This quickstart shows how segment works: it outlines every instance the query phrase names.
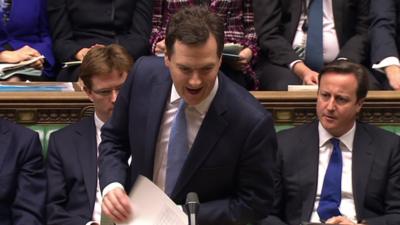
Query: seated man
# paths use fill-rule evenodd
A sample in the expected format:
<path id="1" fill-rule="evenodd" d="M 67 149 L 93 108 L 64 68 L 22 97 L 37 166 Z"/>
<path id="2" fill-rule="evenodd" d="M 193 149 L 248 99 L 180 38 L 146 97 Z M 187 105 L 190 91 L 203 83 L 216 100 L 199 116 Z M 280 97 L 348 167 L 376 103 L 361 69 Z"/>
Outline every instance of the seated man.
<path id="1" fill-rule="evenodd" d="M 103 47 L 96 47 L 89 51 L 81 66 L 80 75 L 84 85 L 84 89 L 90 100 L 94 103 L 95 111 L 94 115 L 77 123 L 64 128 L 51 134 L 49 142 L 47 165 L 48 189 L 47 216 L 47 225 L 82 225 L 94 223 L 99 224 L 101 212 L 101 204 L 102 200 L 98 183 L 97 174 L 97 169 L 98 146 L 101 140 L 100 131 L 101 127 L 108 119 L 111 115 L 119 90 L 123 84 L 132 65 L 132 60 L 128 53 L 120 46 L 112 43 L 111 45 Z"/>
<path id="2" fill-rule="evenodd" d="M 47 6 L 49 21 L 49 25 L 54 44 L 53 48 L 57 63 L 61 64 L 70 61 L 82 60 L 90 49 L 96 47 L 116 43 L 124 47 L 135 60 L 142 56 L 150 53 L 149 37 L 151 30 L 152 9 L 153 1 L 149 0 L 108 0 L 104 1 L 94 0 L 47 0 Z M 57 81 L 78 81 L 79 67 L 75 66 L 71 66 L 66 68 L 61 69 L 57 77 Z"/>
<path id="3" fill-rule="evenodd" d="M 367 224 L 371 225 L 400 224 L 400 139 L 397 135 L 371 125 L 356 121 L 357 115 L 361 108 L 367 93 L 367 73 L 366 69 L 357 64 L 344 61 L 337 61 L 326 66 L 319 76 L 319 85 L 316 110 L 319 120 L 287 130 L 280 132 L 278 138 L 277 170 L 274 172 L 276 189 L 273 214 L 259 223 L 265 225 L 281 225 L 285 224 L 298 225 L 305 221 L 318 222 L 322 221 L 328 224 Z"/>
<path id="4" fill-rule="evenodd" d="M 43 162 L 42 149 L 38 134 L 26 128 L 2 119 L 0 119 L 0 225 L 45 225 L 46 177 Z"/>
<path id="5" fill-rule="evenodd" d="M 400 90 L 400 62 L 399 58 L 400 46 L 400 37 L 399 33 L 400 25 L 400 2 L 395 0 L 380 0 L 378 1 L 371 1 L 371 8 L 370 12 L 371 22 L 370 32 L 371 46 L 371 60 L 374 64 L 373 66 L 377 71 L 377 79 L 381 81 L 384 89 Z"/>
<path id="6" fill-rule="evenodd" d="M 165 191 L 176 204 L 184 204 L 187 192 L 197 192 L 201 203 L 197 223 L 204 225 L 220 224 L 227 225 L 247 224 L 267 216 L 272 204 L 273 183 L 271 173 L 276 145 L 275 133 L 271 116 L 250 93 L 219 72 L 224 41 L 224 30 L 222 22 L 218 16 L 210 12 L 206 7 L 193 6 L 182 9 L 172 16 L 167 29 L 165 57 L 144 57 L 135 62 L 135 67 L 121 91 L 112 116 L 102 129 L 102 140 L 99 161 L 99 176 L 104 198 L 102 207 L 106 215 L 118 222 L 124 222 L 136 212 L 132 210 L 126 191 L 130 190 L 138 175 L 144 175 Z M 132 155 L 132 162 L 129 166 L 127 160 Z"/>
<path id="7" fill-rule="evenodd" d="M 318 74 L 325 64 L 337 59 L 345 59 L 357 63 L 368 63 L 368 22 L 369 0 L 298 0 L 294 1 L 286 0 L 253 0 L 255 26 L 262 55 L 257 66 L 256 71 L 260 81 L 261 90 L 287 90 L 287 85 L 312 84 L 318 84 Z M 378 89 L 378 85 L 375 79 L 370 75 L 370 88 Z"/>

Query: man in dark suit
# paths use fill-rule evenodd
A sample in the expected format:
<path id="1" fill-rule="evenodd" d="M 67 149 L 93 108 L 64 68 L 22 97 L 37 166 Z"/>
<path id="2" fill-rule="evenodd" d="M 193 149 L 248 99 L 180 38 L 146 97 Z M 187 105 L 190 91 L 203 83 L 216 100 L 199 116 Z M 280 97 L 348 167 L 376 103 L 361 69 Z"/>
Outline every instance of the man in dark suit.
<path id="1" fill-rule="evenodd" d="M 287 85 L 310 84 L 317 84 L 319 70 L 311 66 L 307 59 L 307 41 L 311 23 L 309 14 L 311 11 L 311 4 L 322 1 L 323 7 L 322 32 L 322 50 L 320 58 L 324 58 L 322 63 L 328 63 L 338 58 L 345 59 L 357 63 L 364 63 L 368 58 L 368 18 L 369 0 L 292 0 L 253 0 L 253 5 L 255 17 L 255 26 L 258 37 L 262 55 L 257 69 L 257 73 L 260 79 L 261 85 L 261 89 L 268 90 L 287 90 Z M 373 80 L 370 80 L 372 86 L 375 88 Z"/>
<path id="2" fill-rule="evenodd" d="M 0 224 L 5 225 L 24 225 L 28 224 L 37 225 L 45 225 L 45 220 L 46 179 L 43 163 L 42 148 L 38 136 L 38 134 L 28 129 L 5 120 L 0 119 Z"/>
<path id="3" fill-rule="evenodd" d="M 80 225 L 99 224 L 101 212 L 101 203 L 102 199 L 97 179 L 97 166 L 98 146 L 100 142 L 100 129 L 104 123 L 111 115 L 118 92 L 125 80 L 128 72 L 132 65 L 132 60 L 128 53 L 120 46 L 113 44 L 108 46 L 95 48 L 89 51 L 82 64 L 80 72 L 80 76 L 84 85 L 84 90 L 90 99 L 94 103 L 95 111 L 93 116 L 86 118 L 75 124 L 70 125 L 51 134 L 49 142 L 47 165 L 48 187 L 47 214 L 47 225 Z"/>
<path id="4" fill-rule="evenodd" d="M 385 89 L 389 89 L 400 90 L 400 65 L 399 58 L 400 38 L 399 34 L 400 24 L 400 1 L 394 0 L 382 0 L 378 1 L 371 1 L 370 13 L 371 21 L 370 33 L 371 43 L 371 60 L 375 69 L 381 73 L 377 73 L 377 79 L 381 81 Z"/>
<path id="5" fill-rule="evenodd" d="M 322 221 L 331 224 L 365 224 L 376 225 L 400 223 L 400 139 L 397 135 L 371 125 L 356 121 L 357 115 L 361 108 L 366 95 L 368 82 L 366 69 L 357 64 L 344 61 L 336 61 L 328 65 L 319 76 L 319 86 L 317 102 L 317 113 L 319 120 L 312 123 L 299 126 L 279 133 L 278 140 L 277 169 L 274 174 L 276 189 L 273 214 L 260 223 L 264 225 L 280 225 L 284 224 L 297 225 L 304 221 L 318 222 Z"/>
<path id="6" fill-rule="evenodd" d="M 93 47 L 100 45 L 106 45 L 116 43 L 122 45 L 134 59 L 150 53 L 149 37 L 151 32 L 152 8 L 153 1 L 147 0 L 116 0 L 110 1 L 88 0 L 48 0 L 48 6 L 49 24 L 53 39 L 53 46 L 55 55 L 59 64 L 68 61 L 82 60 L 89 50 Z M 76 81 L 79 73 L 75 66 L 61 70 L 56 80 L 65 81 Z"/>
<path id="7" fill-rule="evenodd" d="M 130 190 L 138 175 L 145 175 L 169 195 L 176 204 L 183 205 L 188 192 L 197 192 L 200 200 L 199 224 L 246 224 L 268 214 L 272 204 L 272 187 L 271 166 L 276 145 L 275 134 L 271 116 L 252 95 L 218 71 L 220 65 L 224 38 L 223 25 L 218 17 L 203 7 L 193 6 L 177 12 L 172 18 L 167 29 L 166 42 L 167 51 L 165 58 L 147 57 L 139 59 L 118 98 L 113 115 L 103 128 L 100 156 L 100 183 L 104 195 L 103 210 L 108 216 L 118 222 L 125 221 L 133 214 L 126 191 Z M 132 161 L 130 167 L 125 161 L 131 155 Z M 187 125 L 183 128 L 178 128 L 183 124 Z"/>

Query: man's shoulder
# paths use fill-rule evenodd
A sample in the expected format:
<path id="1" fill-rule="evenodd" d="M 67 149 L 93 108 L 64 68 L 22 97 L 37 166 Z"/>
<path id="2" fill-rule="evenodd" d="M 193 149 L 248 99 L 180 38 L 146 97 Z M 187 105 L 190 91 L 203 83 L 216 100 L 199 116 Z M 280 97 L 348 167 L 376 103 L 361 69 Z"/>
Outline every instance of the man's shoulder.
<path id="1" fill-rule="evenodd" d="M 393 140 L 397 141 L 400 139 L 399 135 L 396 134 L 392 132 L 388 131 L 384 129 L 371 124 L 361 122 L 357 122 L 357 129 L 362 129 L 364 131 L 368 133 L 372 137 L 376 140 Z M 356 129 L 356 132 L 357 134 L 357 130 Z"/>
<path id="2" fill-rule="evenodd" d="M 20 139 L 24 138 L 25 137 L 30 137 L 38 134 L 34 131 L 21 125 L 14 122 L 9 121 L 4 119 L 0 119 L 0 127 L 1 131 L 0 132 L 6 132 L 4 133 L 10 132 L 14 135 L 17 135 L 21 137 Z"/>
<path id="3" fill-rule="evenodd" d="M 55 131 L 51 134 L 50 138 L 56 137 L 58 138 L 68 136 L 72 136 L 70 135 L 76 132 L 82 131 L 82 129 L 95 128 L 94 121 L 94 117 L 92 116 L 81 119 L 79 122 L 78 122 L 71 124 L 59 129 L 60 130 Z"/>
<path id="4" fill-rule="evenodd" d="M 256 117 L 260 117 L 271 116 L 270 114 L 252 94 L 248 91 L 231 80 L 223 74 L 219 74 L 220 86 L 220 93 L 217 94 L 218 98 L 218 101 L 224 101 L 232 111 L 252 117 L 252 116 Z"/>
<path id="5" fill-rule="evenodd" d="M 318 140 L 318 121 L 313 121 L 313 122 L 300 125 L 287 129 L 279 131 L 277 134 L 278 145 L 282 147 L 283 146 L 291 146 L 295 145 L 302 140 L 306 141 L 307 142 Z"/>

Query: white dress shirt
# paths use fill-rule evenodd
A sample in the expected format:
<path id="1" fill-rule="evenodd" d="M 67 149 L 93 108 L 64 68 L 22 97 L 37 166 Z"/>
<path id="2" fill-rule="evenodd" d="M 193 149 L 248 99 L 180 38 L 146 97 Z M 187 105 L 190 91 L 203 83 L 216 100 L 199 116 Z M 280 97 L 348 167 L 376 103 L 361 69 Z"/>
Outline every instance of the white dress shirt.
<path id="1" fill-rule="evenodd" d="M 102 197 L 99 182 L 98 176 L 97 175 L 96 193 L 96 198 L 94 206 L 94 208 L 92 216 L 92 221 L 90 221 L 85 225 L 89 225 L 96 222 L 96 223 L 100 224 L 101 214 L 101 209 Z M 99 155 L 99 145 L 101 142 L 101 129 L 104 124 L 104 122 L 100 120 L 96 114 L 95 112 L 94 120 L 96 129 L 96 135 L 97 155 L 97 159 Z M 97 173 L 98 175 L 98 165 L 97 167 Z"/>
<path id="2" fill-rule="evenodd" d="M 160 189 L 165 190 L 165 184 L 167 164 L 168 148 L 169 139 L 173 120 L 178 109 L 181 98 L 177 92 L 175 87 L 176 86 L 172 85 L 170 98 L 167 103 L 165 111 L 163 117 L 156 145 L 154 166 L 153 181 Z M 198 131 L 209 108 L 215 96 L 218 89 L 218 79 L 217 78 L 214 86 L 207 98 L 197 105 L 193 106 L 187 106 L 185 110 L 187 127 L 187 133 L 189 149 L 189 152 L 197 135 Z"/>
<path id="3" fill-rule="evenodd" d="M 335 137 L 340 140 L 340 146 L 342 153 L 343 162 L 342 177 L 341 187 L 342 195 L 341 203 L 339 209 L 342 215 L 349 219 L 355 223 L 357 222 L 356 215 L 353 192 L 352 179 L 352 158 L 353 144 L 356 127 L 354 122 L 353 127 L 345 134 L 340 137 Z M 330 141 L 333 136 L 319 124 L 319 152 L 318 183 L 316 197 L 313 212 L 311 218 L 311 222 L 321 222 L 317 212 L 318 207 L 325 175 L 329 162 L 333 150 L 333 146 Z"/>
<path id="4" fill-rule="evenodd" d="M 332 5 L 332 0 L 323 0 L 323 53 L 324 63 L 328 63 L 336 59 L 339 53 L 340 49 L 339 45 L 336 31 L 335 26 Z M 293 48 L 297 46 L 304 46 L 305 48 L 307 37 L 307 33 L 302 30 L 302 27 L 307 16 L 302 12 L 297 29 L 294 40 L 292 44 Z M 291 69 L 298 60 L 297 60 L 289 64 Z M 309 0 L 307 0 L 307 5 L 309 4 Z"/>

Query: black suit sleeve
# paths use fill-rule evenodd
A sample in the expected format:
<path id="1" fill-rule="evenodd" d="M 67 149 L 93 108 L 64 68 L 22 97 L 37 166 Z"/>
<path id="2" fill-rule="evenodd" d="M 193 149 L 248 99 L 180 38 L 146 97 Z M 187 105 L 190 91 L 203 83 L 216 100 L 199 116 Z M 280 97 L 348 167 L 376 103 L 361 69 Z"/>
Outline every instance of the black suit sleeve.
<path id="1" fill-rule="evenodd" d="M 17 178 L 16 195 L 11 207 L 12 217 L 14 225 L 27 225 L 25 224 L 39 225 L 44 224 L 45 218 L 44 219 L 45 211 L 46 187 L 45 171 L 43 164 L 42 148 L 37 134 L 32 135 L 27 133 L 20 133 L 17 135 L 30 135 L 26 142 L 22 144 L 19 162 L 19 171 Z"/>
<path id="2" fill-rule="evenodd" d="M 73 26 L 70 21 L 68 13 L 68 5 L 67 0 L 48 0 L 47 3 L 47 7 L 49 19 L 49 25 L 51 32 L 53 40 L 53 49 L 58 61 L 61 62 L 72 60 L 74 59 L 74 55 L 81 49 L 85 47 L 91 47 L 89 46 L 83 46 L 78 43 L 73 37 L 74 33 Z"/>
<path id="3" fill-rule="evenodd" d="M 78 216 L 73 215 L 66 210 L 64 206 L 68 201 L 69 195 L 68 197 L 66 178 L 64 174 L 65 169 L 58 151 L 58 147 L 57 143 L 62 143 L 58 141 L 57 142 L 57 138 L 53 133 L 50 137 L 48 149 L 47 168 L 48 189 L 47 204 L 47 225 L 56 225 L 60 224 L 67 225 L 85 225 L 89 220 Z"/>
<path id="4" fill-rule="evenodd" d="M 371 43 L 371 59 L 372 63 L 378 63 L 382 60 L 388 57 L 393 56 L 398 58 L 398 48 L 396 42 L 397 34 L 396 30 L 398 29 L 397 18 L 398 11 L 397 6 L 394 0 L 371 0 L 370 13 L 371 24 L 370 25 L 370 34 L 369 32 Z"/>
<path id="5" fill-rule="evenodd" d="M 356 63 L 363 63 L 367 58 L 369 46 L 368 43 L 368 29 L 369 23 L 368 19 L 369 7 L 369 0 L 365 0 L 349 1 L 344 0 L 342 4 L 345 4 L 345 10 L 341 9 L 334 9 L 338 15 L 338 11 L 342 11 L 343 15 L 342 18 L 334 18 L 335 22 L 341 21 L 342 25 L 342 30 L 336 28 L 337 35 L 339 39 L 344 44 L 341 44 L 339 53 L 338 58 L 346 58 Z M 348 37 L 348 35 L 352 35 Z"/>
<path id="6" fill-rule="evenodd" d="M 378 213 L 383 215 L 379 216 L 366 218 L 361 218 L 366 221 L 368 225 L 396 224 L 400 224 L 400 138 L 397 138 L 397 143 L 391 147 L 391 155 L 389 156 L 390 162 L 389 160 L 388 165 L 386 189 L 379 193 L 383 199 L 383 212 L 373 212 L 376 214 Z M 373 210 L 367 204 L 365 210 Z M 389 141 L 382 143 L 388 144 Z"/>
<path id="7" fill-rule="evenodd" d="M 259 44 L 261 51 L 272 63 L 280 65 L 286 66 L 292 62 L 299 59 L 294 51 L 290 42 L 283 36 L 282 31 L 282 20 L 285 16 L 285 19 L 294 19 L 287 15 L 283 15 L 282 7 L 289 7 L 287 6 L 283 6 L 281 0 L 253 0 L 253 7 L 255 19 L 255 26 Z"/>
<path id="8" fill-rule="evenodd" d="M 144 55 L 148 55 L 150 52 L 150 44 L 149 40 L 152 26 L 151 22 L 152 20 L 152 13 L 153 1 L 145 0 L 136 0 L 136 4 L 134 14 L 133 12 L 132 24 L 128 34 L 118 36 L 119 44 L 126 48 L 129 53 L 136 59 Z"/>

